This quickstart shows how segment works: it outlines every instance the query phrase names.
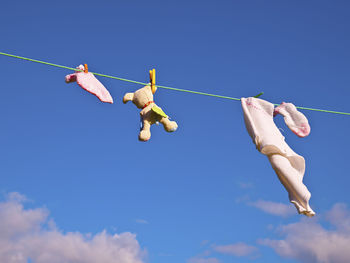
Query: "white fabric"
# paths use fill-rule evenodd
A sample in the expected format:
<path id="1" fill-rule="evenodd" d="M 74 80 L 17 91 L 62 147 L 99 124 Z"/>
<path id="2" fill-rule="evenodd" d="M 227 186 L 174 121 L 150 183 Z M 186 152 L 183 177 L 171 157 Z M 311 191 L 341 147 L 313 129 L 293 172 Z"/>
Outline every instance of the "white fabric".
<path id="1" fill-rule="evenodd" d="M 81 63 L 77 68 L 81 70 L 84 70 L 85 68 Z M 78 70 L 77 72 L 79 72 Z"/>
<path id="2" fill-rule="evenodd" d="M 310 131 L 311 130 L 306 117 L 300 112 L 297 109 L 292 103 L 288 103 L 282 102 L 282 104 L 278 106 L 278 107 L 274 109 L 274 116 L 278 114 L 280 114 L 285 117 L 284 118 L 285 122 L 292 132 L 296 134 L 297 136 L 301 137 L 305 137 L 309 135 Z"/>
<path id="3" fill-rule="evenodd" d="M 273 121 L 274 107 L 272 103 L 256 98 L 249 97 L 251 98 L 241 98 L 245 124 L 248 132 L 257 148 L 261 153 L 267 156 L 272 166 L 281 182 L 289 193 L 290 202 L 294 204 L 300 214 L 301 213 L 310 216 L 316 215 L 309 205 L 310 193 L 302 181 L 305 170 L 305 161 L 303 157 L 297 154 L 289 147 L 281 133 Z M 293 115 L 293 112 L 288 113 Z"/>

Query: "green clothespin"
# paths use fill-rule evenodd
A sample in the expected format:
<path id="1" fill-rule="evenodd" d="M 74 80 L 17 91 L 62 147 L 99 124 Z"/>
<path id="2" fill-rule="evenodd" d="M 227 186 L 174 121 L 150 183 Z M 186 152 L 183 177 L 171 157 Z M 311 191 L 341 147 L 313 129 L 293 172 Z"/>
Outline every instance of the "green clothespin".
<path id="1" fill-rule="evenodd" d="M 263 96 L 264 92 L 262 92 L 260 93 L 255 96 L 253 97 L 255 98 L 259 98 L 262 94 Z"/>

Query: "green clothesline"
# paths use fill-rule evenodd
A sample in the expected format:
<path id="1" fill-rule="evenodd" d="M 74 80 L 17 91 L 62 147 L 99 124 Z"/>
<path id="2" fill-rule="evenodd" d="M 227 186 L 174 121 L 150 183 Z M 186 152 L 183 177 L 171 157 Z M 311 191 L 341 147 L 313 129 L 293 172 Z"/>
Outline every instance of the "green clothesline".
<path id="1" fill-rule="evenodd" d="M 184 92 L 202 95 L 220 98 L 233 100 L 238 101 L 241 99 L 232 97 L 213 94 L 195 91 L 170 87 L 158 85 L 155 87 L 171 90 Z M 0 52 L 0 55 L 16 58 L 29 61 L 43 64 L 52 66 L 71 70 L 76 71 L 83 71 L 76 68 L 73 68 L 56 64 L 42 61 L 23 57 L 6 53 Z M 148 83 L 145 83 L 117 77 L 98 73 L 90 72 L 91 73 L 98 76 L 105 77 L 118 80 L 137 84 L 144 85 L 148 85 Z M 296 108 L 304 110 L 309 110 L 336 114 L 349 115 L 350 117 L 350 113 L 334 111 L 319 109 L 296 106 Z M 280 105 L 278 104 L 274 104 L 275 106 Z M 261 93 L 258 95 L 257 96 L 261 95 Z"/>

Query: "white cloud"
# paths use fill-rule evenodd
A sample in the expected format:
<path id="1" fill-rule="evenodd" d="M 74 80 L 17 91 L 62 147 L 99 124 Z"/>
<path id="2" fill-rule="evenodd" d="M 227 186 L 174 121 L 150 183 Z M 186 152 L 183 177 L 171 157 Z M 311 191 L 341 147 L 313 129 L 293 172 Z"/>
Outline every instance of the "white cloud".
<path id="1" fill-rule="evenodd" d="M 281 203 L 274 202 L 262 200 L 260 200 L 253 202 L 249 202 L 248 205 L 255 207 L 269 214 L 275 215 L 278 216 L 287 217 L 296 214 L 296 210 L 295 209 L 292 205 L 288 205 Z"/>
<path id="2" fill-rule="evenodd" d="M 247 194 L 245 194 L 245 195 L 237 197 L 235 200 L 236 203 L 245 203 L 249 201 L 250 200 L 250 196 Z"/>
<path id="3" fill-rule="evenodd" d="M 11 192 L 6 195 L 6 200 L 10 201 L 14 201 L 23 202 L 29 201 L 26 196 L 23 195 L 17 192 Z"/>
<path id="4" fill-rule="evenodd" d="M 254 188 L 254 187 L 253 183 L 247 182 L 239 182 L 238 184 L 241 189 L 250 189 Z"/>
<path id="5" fill-rule="evenodd" d="M 23 202 L 27 198 L 17 193 L 10 193 L 6 201 L 0 203 L 0 262 L 13 263 L 26 263 L 29 258 L 36 263 L 93 263 L 97 262 L 102 263 L 142 263 L 146 252 L 141 250 L 138 242 L 134 234 L 128 232 L 112 235 L 104 231 L 95 235 L 83 234 L 77 232 L 63 233 L 56 229 L 55 225 L 52 220 L 48 220 L 48 211 L 42 208 L 30 209 L 24 209 Z"/>
<path id="6" fill-rule="evenodd" d="M 216 258 L 212 257 L 210 258 L 206 258 L 195 257 L 191 258 L 186 262 L 191 263 L 217 263 L 221 262 Z"/>
<path id="7" fill-rule="evenodd" d="M 253 246 L 251 246 L 241 242 L 233 244 L 226 245 L 214 246 L 213 245 L 213 249 L 217 252 L 224 254 L 227 254 L 237 256 L 237 257 L 248 256 L 255 254 L 257 252 L 257 248 Z"/>
<path id="8" fill-rule="evenodd" d="M 150 223 L 146 220 L 142 219 L 135 219 L 135 222 L 139 224 L 148 224 Z"/>
<path id="9" fill-rule="evenodd" d="M 350 211 L 348 210 L 346 205 L 342 203 L 338 203 L 334 205 L 330 211 L 326 213 L 326 220 L 330 222 L 332 224 L 338 229 L 342 231 L 350 232 Z"/>
<path id="10" fill-rule="evenodd" d="M 200 246 L 207 246 L 205 245 L 209 244 L 210 241 L 208 240 L 203 240 L 200 244 Z"/>
<path id="11" fill-rule="evenodd" d="M 259 241 L 260 244 L 268 246 L 274 249 L 282 257 L 295 259 L 304 262 L 313 263 L 311 262 L 328 263 L 346 263 L 350 262 L 350 212 L 344 204 L 335 204 L 331 210 L 326 213 L 325 220 L 330 224 L 330 228 L 327 229 L 318 222 L 317 219 L 303 219 L 296 223 L 286 225 L 279 228 L 279 231 L 285 238 L 280 240 L 264 239 Z"/>

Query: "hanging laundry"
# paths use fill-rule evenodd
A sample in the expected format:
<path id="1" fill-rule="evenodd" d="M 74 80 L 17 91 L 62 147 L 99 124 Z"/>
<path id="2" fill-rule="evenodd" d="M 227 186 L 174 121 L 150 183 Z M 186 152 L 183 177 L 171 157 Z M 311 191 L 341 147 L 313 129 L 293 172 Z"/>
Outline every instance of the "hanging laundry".
<path id="1" fill-rule="evenodd" d="M 294 204 L 299 213 L 310 217 L 316 214 L 309 205 L 309 200 L 311 195 L 307 188 L 302 182 L 305 171 L 305 161 L 303 157 L 297 154 L 289 147 L 280 131 L 275 124 L 273 120 L 274 113 L 276 114 L 280 113 L 285 117 L 285 121 L 290 129 L 298 135 L 306 136 L 311 131 L 306 118 L 302 113 L 298 112 L 294 105 L 287 103 L 281 105 L 274 110 L 274 104 L 260 99 L 251 97 L 249 98 L 241 98 L 241 102 L 244 115 L 244 119 L 247 130 L 258 150 L 263 154 L 267 156 L 280 181 L 289 193 L 290 202 Z"/>
<path id="2" fill-rule="evenodd" d="M 153 95 L 151 86 L 146 86 L 133 93 L 126 93 L 123 99 L 124 104 L 131 100 L 135 104 L 137 108 L 142 109 L 140 113 L 141 119 L 141 129 L 139 135 L 139 141 L 148 141 L 151 136 L 150 128 L 152 124 L 159 122 L 163 125 L 164 129 L 168 132 L 175 132 L 178 126 L 175 121 L 170 121 L 168 116 L 164 113 L 162 109 L 155 104 L 153 100 Z M 153 89 L 156 90 L 156 88 L 154 85 Z"/>
<path id="3" fill-rule="evenodd" d="M 274 111 L 274 116 L 278 115 L 276 114 L 280 114 L 285 117 L 284 118 L 285 122 L 292 132 L 296 134 L 297 136 L 301 137 L 305 137 L 309 135 L 310 131 L 311 130 L 306 117 L 300 112 L 297 109 L 292 103 L 288 103 L 282 102 L 282 104 L 275 108 Z"/>
<path id="4" fill-rule="evenodd" d="M 103 85 L 101 82 L 99 82 L 93 74 L 89 72 L 87 72 L 87 70 L 83 65 L 79 65 L 77 68 L 85 71 L 76 71 L 76 73 L 70 74 L 65 77 L 65 79 L 66 83 L 77 82 L 80 87 L 89 92 L 97 96 L 102 102 L 113 103 L 113 99 L 108 91 Z"/>

